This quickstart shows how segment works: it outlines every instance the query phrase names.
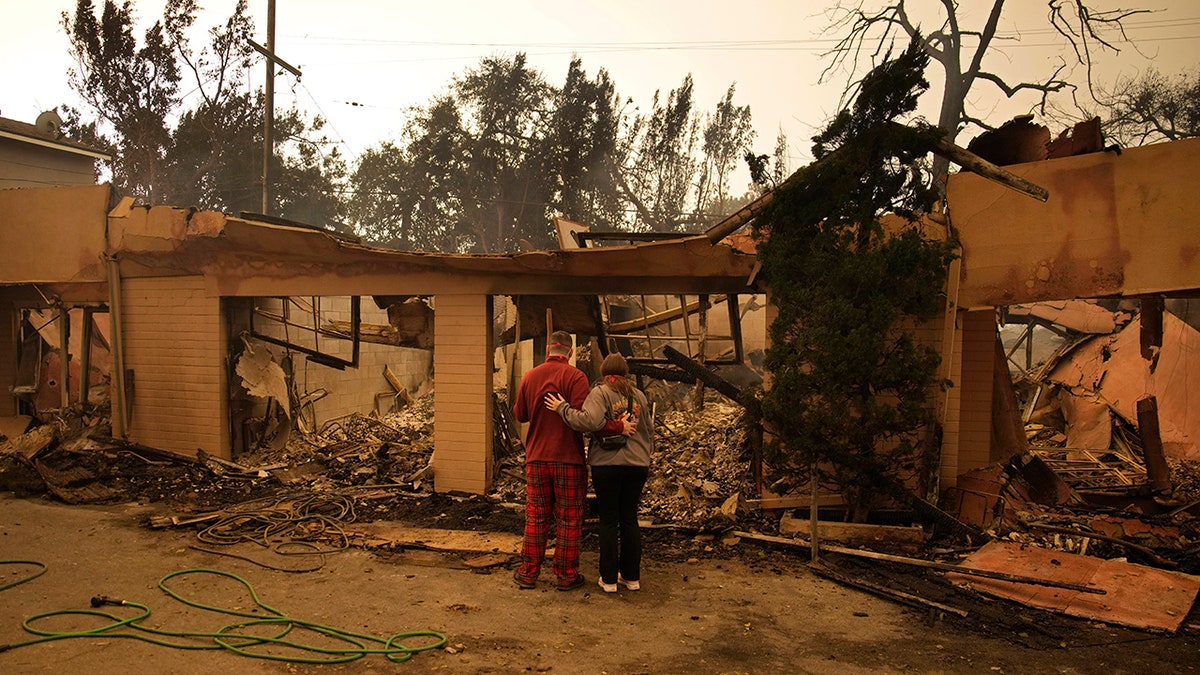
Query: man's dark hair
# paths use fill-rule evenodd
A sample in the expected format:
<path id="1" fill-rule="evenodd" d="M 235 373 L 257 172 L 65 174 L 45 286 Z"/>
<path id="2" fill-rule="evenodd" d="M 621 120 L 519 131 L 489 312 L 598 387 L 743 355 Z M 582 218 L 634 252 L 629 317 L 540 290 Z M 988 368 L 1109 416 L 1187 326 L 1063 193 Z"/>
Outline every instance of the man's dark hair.
<path id="1" fill-rule="evenodd" d="M 573 343 L 571 334 L 565 331 L 554 331 L 549 337 L 547 345 L 548 352 L 555 355 L 565 355 L 569 353 L 572 348 Z"/>

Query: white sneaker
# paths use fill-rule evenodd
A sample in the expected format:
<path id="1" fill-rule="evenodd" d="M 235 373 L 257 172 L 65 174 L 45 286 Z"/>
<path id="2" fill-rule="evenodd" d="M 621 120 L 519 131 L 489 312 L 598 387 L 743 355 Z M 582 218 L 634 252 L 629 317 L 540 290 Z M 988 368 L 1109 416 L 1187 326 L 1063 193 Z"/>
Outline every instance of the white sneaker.
<path id="1" fill-rule="evenodd" d="M 625 579 L 618 574 L 618 583 L 623 585 L 630 591 L 636 591 L 640 590 L 640 581 L 635 580 L 631 581 Z"/>
<path id="2" fill-rule="evenodd" d="M 606 593 L 616 593 L 618 590 L 618 584 L 608 584 L 604 583 L 602 578 L 598 578 L 598 584 L 602 589 Z"/>

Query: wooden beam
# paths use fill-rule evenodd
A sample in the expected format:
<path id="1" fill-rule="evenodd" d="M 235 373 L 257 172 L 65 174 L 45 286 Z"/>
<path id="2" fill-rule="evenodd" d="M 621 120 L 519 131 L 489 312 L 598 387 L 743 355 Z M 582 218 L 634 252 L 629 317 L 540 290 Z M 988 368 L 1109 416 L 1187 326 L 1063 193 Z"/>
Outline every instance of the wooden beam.
<path id="1" fill-rule="evenodd" d="M 1085 585 L 1010 574 L 988 570 L 963 567 L 959 565 L 931 561 L 825 544 L 818 544 L 821 550 L 840 554 L 898 563 L 972 576 L 1002 580 L 1012 582 L 1060 588 L 1095 594 L 1107 594 L 1105 590 Z M 809 541 L 740 531 L 732 531 L 733 535 L 748 539 L 805 548 L 810 547 Z"/>
<path id="2" fill-rule="evenodd" d="M 919 607 L 930 607 L 962 617 L 968 616 L 968 611 L 940 603 L 898 590 L 889 588 L 861 579 L 855 578 L 817 562 L 810 562 L 807 567 L 819 575 L 845 585 L 869 592 L 878 596 L 897 601 L 910 606 Z"/>
<path id="3" fill-rule="evenodd" d="M 624 334 L 634 329 L 659 325 L 681 318 L 685 312 L 689 315 L 703 309 L 708 309 L 714 304 L 706 300 L 702 302 L 698 300 L 689 303 L 685 306 L 678 306 L 639 318 L 631 320 L 609 324 L 606 331 L 610 335 Z M 717 302 L 721 302 L 724 298 L 718 298 Z"/>
<path id="4" fill-rule="evenodd" d="M 727 217 L 705 233 L 711 245 L 715 245 L 739 229 L 759 214 L 773 200 L 774 190 L 770 190 L 733 214 Z"/>
<path id="5" fill-rule="evenodd" d="M 943 138 L 938 140 L 933 152 L 988 179 L 1044 202 L 1048 200 L 1049 194 L 1047 190 L 970 152 L 964 148 L 953 144 Z"/>

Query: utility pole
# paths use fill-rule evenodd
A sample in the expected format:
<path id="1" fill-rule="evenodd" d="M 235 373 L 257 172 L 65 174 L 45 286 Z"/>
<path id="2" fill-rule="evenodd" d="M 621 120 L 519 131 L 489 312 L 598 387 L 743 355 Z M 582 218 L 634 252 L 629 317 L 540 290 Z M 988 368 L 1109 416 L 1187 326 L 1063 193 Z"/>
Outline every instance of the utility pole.
<path id="1" fill-rule="evenodd" d="M 275 0 L 268 0 L 267 39 L 265 47 L 248 38 L 251 46 L 265 56 L 266 62 L 264 128 L 263 160 L 262 169 L 262 197 L 261 212 L 265 215 L 269 215 L 270 193 L 270 163 L 273 156 L 274 88 L 274 77 L 276 64 L 293 73 L 297 78 L 301 77 L 301 71 L 274 55 L 275 31 Z"/>

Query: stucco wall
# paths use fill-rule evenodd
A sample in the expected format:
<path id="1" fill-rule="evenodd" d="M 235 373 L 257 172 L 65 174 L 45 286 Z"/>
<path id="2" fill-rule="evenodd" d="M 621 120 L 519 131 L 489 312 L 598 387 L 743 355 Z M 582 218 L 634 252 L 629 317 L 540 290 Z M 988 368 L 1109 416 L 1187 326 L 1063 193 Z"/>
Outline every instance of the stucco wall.
<path id="1" fill-rule="evenodd" d="M 950 217 L 963 247 L 963 282 L 958 304 L 973 309 L 1047 300 L 1158 293 L 1195 289 L 1200 271 L 1200 212 L 1194 206 L 1196 174 L 1200 174 L 1200 138 L 1126 149 L 1119 154 L 1107 152 L 1008 166 L 1004 168 L 1049 190 L 1049 199 L 1043 203 L 967 171 L 951 175 L 947 190 Z"/>
<path id="2" fill-rule="evenodd" d="M 0 190 L 0 283 L 83 282 L 104 282 L 107 278 L 102 258 L 105 248 L 106 215 L 109 193 L 108 186 L 93 185 L 67 188 L 32 188 Z"/>
<path id="3" fill-rule="evenodd" d="M 0 288 L 0 416 L 9 416 L 17 414 L 17 400 L 10 392 L 15 380 L 17 366 L 16 355 L 16 316 L 17 312 L 10 296 L 4 290 Z"/>

